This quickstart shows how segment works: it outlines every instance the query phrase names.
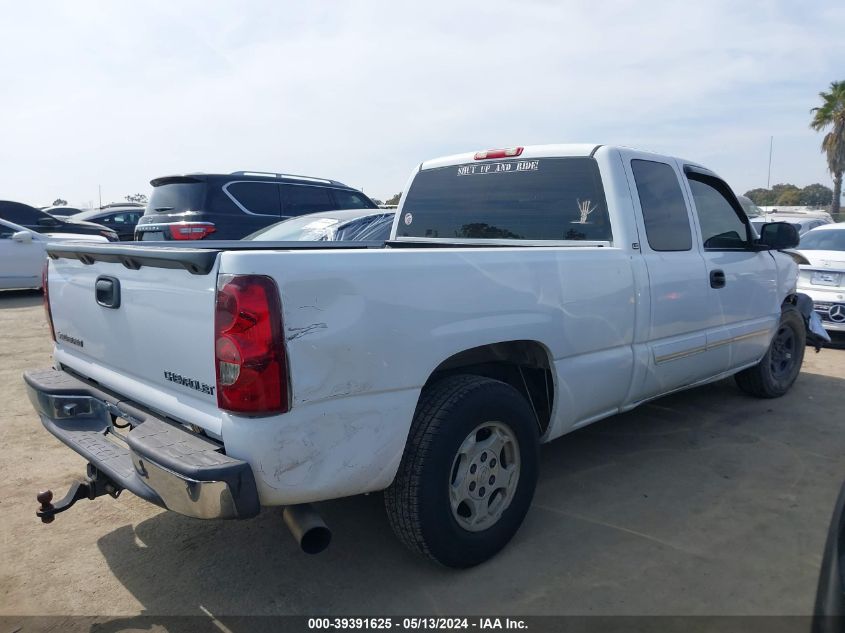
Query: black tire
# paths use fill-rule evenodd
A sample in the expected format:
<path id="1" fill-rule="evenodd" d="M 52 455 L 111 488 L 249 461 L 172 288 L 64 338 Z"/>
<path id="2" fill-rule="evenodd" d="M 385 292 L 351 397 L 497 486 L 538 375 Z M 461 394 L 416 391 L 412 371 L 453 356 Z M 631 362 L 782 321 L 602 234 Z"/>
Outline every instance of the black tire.
<path id="1" fill-rule="evenodd" d="M 521 525 L 532 500 L 537 481 L 539 446 L 537 422 L 527 401 L 514 387 L 496 380 L 472 375 L 452 375 L 425 388 L 418 403 L 404 453 L 394 482 L 385 492 L 385 503 L 390 524 L 398 538 L 413 551 L 423 554 L 446 566 L 461 568 L 477 565 L 491 557 L 507 544 Z M 488 422 L 505 427 L 518 442 L 518 477 L 508 504 L 494 523 L 482 531 L 470 531 L 457 522 L 450 499 L 450 481 L 454 476 L 455 460 L 461 447 L 473 430 Z"/>
<path id="2" fill-rule="evenodd" d="M 782 396 L 789 390 L 799 374 L 804 357 L 806 342 L 806 332 L 803 318 L 796 307 L 788 305 L 783 308 L 780 323 L 766 354 L 758 364 L 736 374 L 735 379 L 738 386 L 745 392 L 758 398 L 776 398 Z"/>

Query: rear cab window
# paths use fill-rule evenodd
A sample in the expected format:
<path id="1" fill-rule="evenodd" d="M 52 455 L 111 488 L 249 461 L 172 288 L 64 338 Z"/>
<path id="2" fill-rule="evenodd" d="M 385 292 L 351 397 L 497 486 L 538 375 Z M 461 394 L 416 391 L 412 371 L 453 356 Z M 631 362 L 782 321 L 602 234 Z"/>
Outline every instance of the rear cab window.
<path id="1" fill-rule="evenodd" d="M 597 163 L 591 157 L 566 157 L 483 161 L 422 170 L 416 175 L 404 200 L 402 214 L 398 222 L 397 237 L 457 240 L 610 241 L 612 237 L 605 196 Z"/>
<path id="2" fill-rule="evenodd" d="M 630 162 L 637 190 L 649 247 L 654 251 L 689 251 L 692 247 L 692 237 L 688 212 L 679 181 L 674 169 L 668 164 L 649 160 L 635 159 Z"/>

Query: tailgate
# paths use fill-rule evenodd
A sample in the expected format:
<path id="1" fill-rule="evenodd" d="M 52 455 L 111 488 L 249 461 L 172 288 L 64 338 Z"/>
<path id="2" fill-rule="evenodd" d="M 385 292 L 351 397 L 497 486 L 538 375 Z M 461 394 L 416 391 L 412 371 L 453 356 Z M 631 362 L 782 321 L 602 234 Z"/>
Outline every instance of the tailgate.
<path id="1" fill-rule="evenodd" d="M 169 251 L 162 249 L 109 250 L 86 247 L 89 254 L 67 253 L 68 248 L 50 245 L 49 295 L 56 340 L 55 360 L 129 399 L 177 419 L 200 426 L 215 435 L 220 436 L 221 416 L 215 395 L 214 321 L 217 268 L 215 252 L 202 252 L 191 262 L 181 258 L 169 260 Z M 126 252 L 130 255 L 109 255 Z M 157 252 L 159 257 L 148 257 Z"/>

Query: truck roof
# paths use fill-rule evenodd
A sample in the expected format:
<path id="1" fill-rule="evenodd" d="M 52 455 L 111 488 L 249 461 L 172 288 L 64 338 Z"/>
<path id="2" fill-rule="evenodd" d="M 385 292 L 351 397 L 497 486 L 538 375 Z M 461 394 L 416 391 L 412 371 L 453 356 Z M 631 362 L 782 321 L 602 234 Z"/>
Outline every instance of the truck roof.
<path id="1" fill-rule="evenodd" d="M 517 159 L 592 156 L 602 147 L 609 150 L 618 149 L 635 149 L 621 146 L 613 146 L 591 143 L 571 144 L 550 144 L 522 146 L 518 156 L 504 156 L 499 160 Z M 424 170 L 460 164 L 471 163 L 476 159 L 476 152 L 465 152 L 424 161 L 420 166 L 420 170 Z M 636 149 L 638 153 L 647 154 L 663 158 L 677 158 L 686 164 L 703 167 L 696 162 L 647 151 Z"/>

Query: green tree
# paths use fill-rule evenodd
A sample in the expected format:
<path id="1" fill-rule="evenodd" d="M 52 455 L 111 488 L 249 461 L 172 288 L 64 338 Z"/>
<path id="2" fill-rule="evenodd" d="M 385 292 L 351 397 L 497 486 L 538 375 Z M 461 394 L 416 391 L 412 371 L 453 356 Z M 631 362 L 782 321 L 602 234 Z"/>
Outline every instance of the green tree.
<path id="1" fill-rule="evenodd" d="M 125 196 L 125 199 L 130 202 L 134 202 L 144 204 L 148 202 L 147 194 L 137 193 L 136 194 L 132 194 Z"/>
<path id="2" fill-rule="evenodd" d="M 65 206 L 68 204 L 66 200 L 59 198 L 55 200 L 54 200 L 52 204 L 52 206 Z"/>
<path id="3" fill-rule="evenodd" d="M 789 183 L 781 183 L 773 185 L 771 191 L 776 202 L 784 193 L 792 191 L 799 192 L 800 190 L 796 185 Z"/>
<path id="4" fill-rule="evenodd" d="M 778 197 L 775 204 L 783 206 L 799 206 L 802 204 L 801 199 L 801 190 L 797 188 L 783 190 Z"/>
<path id="5" fill-rule="evenodd" d="M 772 206 L 775 202 L 775 197 L 773 193 L 770 189 L 761 188 L 757 188 L 748 191 L 743 194 L 759 206 Z"/>
<path id="6" fill-rule="evenodd" d="M 387 205 L 398 205 L 401 198 L 402 192 L 399 192 L 392 197 L 385 201 L 386 206 Z"/>
<path id="7" fill-rule="evenodd" d="M 813 207 L 820 207 L 830 205 L 832 198 L 832 191 L 829 187 L 816 183 L 803 188 L 801 191 L 801 200 L 800 204 Z"/>
<path id="8" fill-rule="evenodd" d="M 822 101 L 822 105 L 811 109 L 813 116 L 810 127 L 816 131 L 830 130 L 825 134 L 821 146 L 822 150 L 826 155 L 828 168 L 833 177 L 833 190 L 830 210 L 831 214 L 838 214 L 840 210 L 840 202 L 842 190 L 842 177 L 845 170 L 845 81 L 835 81 L 831 83 L 829 92 L 820 92 L 819 96 Z"/>

